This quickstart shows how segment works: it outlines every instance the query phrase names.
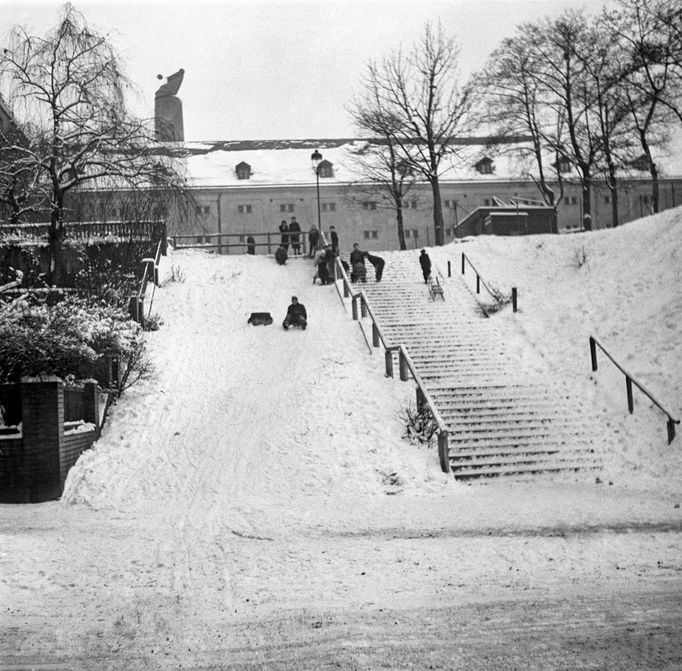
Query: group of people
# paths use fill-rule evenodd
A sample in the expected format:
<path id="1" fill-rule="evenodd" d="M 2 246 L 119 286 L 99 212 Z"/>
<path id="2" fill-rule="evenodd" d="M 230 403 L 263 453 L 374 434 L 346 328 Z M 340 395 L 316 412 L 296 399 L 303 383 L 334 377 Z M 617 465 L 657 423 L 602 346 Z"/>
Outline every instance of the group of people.
<path id="1" fill-rule="evenodd" d="M 291 223 L 287 224 L 286 220 L 282 220 L 279 226 L 279 230 L 281 234 L 280 244 L 278 248 L 275 252 L 275 259 L 281 265 L 285 265 L 288 258 L 288 251 L 290 243 L 294 257 L 302 255 L 300 237 L 301 230 L 300 225 L 297 221 L 295 216 L 292 216 Z M 311 259 L 314 257 L 319 245 L 320 237 L 320 232 L 314 224 L 308 232 L 309 251 L 307 257 Z M 331 226 L 332 238 L 337 235 Z M 338 235 L 336 238 L 338 245 Z"/>
<path id="2" fill-rule="evenodd" d="M 366 282 L 366 270 L 365 259 L 371 263 L 375 270 L 375 276 L 376 282 L 380 282 L 382 278 L 385 261 L 380 257 L 373 255 L 366 251 L 361 250 L 358 243 L 354 243 L 353 250 L 350 255 L 350 278 L 351 282 Z"/>

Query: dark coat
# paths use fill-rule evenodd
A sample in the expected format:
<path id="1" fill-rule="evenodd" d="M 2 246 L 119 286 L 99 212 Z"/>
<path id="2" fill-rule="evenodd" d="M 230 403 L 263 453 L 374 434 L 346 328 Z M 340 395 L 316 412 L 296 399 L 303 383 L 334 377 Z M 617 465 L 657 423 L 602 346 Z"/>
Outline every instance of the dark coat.
<path id="1" fill-rule="evenodd" d="M 289 238 L 292 243 L 296 243 L 300 240 L 298 234 L 301 230 L 298 222 L 291 222 L 288 229 L 290 234 Z"/>
<path id="2" fill-rule="evenodd" d="M 293 303 L 288 306 L 287 315 L 292 322 L 297 322 L 301 319 L 307 320 L 307 313 L 306 309 L 304 305 L 300 303 Z"/>
<path id="3" fill-rule="evenodd" d="M 351 267 L 358 263 L 365 265 L 364 264 L 364 259 L 366 255 L 366 252 L 359 250 L 353 250 L 350 255 L 350 261 Z"/>
<path id="4" fill-rule="evenodd" d="M 281 246 L 277 248 L 275 254 L 275 258 L 278 264 L 284 265 L 288 257 L 287 250 Z"/>
<path id="5" fill-rule="evenodd" d="M 420 255 L 419 260 L 422 270 L 426 274 L 430 273 L 431 269 L 431 262 L 430 258 L 426 252 L 425 252 Z"/>

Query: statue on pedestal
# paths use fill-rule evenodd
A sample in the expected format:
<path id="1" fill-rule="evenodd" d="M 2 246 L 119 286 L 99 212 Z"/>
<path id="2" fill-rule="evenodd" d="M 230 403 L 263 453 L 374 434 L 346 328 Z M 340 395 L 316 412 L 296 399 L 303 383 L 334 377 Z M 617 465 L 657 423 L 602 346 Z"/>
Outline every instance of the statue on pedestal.
<path id="1" fill-rule="evenodd" d="M 176 95 L 182 83 L 184 76 L 184 70 L 182 68 L 175 73 L 167 77 L 166 83 L 160 86 L 155 95 L 155 126 L 157 141 L 162 142 L 184 142 L 184 128 L 182 112 L 182 102 Z M 163 75 L 158 75 L 157 79 L 162 79 Z"/>

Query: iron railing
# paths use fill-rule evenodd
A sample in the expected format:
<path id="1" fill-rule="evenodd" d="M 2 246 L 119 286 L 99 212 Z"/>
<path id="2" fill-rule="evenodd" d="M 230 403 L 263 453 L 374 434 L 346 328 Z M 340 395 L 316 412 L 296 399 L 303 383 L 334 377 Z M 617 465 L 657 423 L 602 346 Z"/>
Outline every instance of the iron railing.
<path id="1" fill-rule="evenodd" d="M 667 416 L 667 424 L 668 444 L 670 444 L 675 437 L 676 432 L 675 425 L 680 423 L 680 419 L 675 419 L 669 411 L 665 409 L 657 399 L 638 381 L 616 361 L 613 357 L 595 337 L 591 336 L 589 338 L 592 370 L 596 372 L 598 368 L 597 357 L 597 347 L 601 350 L 616 367 L 624 374 L 626 381 L 626 389 L 628 408 L 631 415 L 634 411 L 633 385 L 637 387 L 656 406 Z"/>
<path id="2" fill-rule="evenodd" d="M 162 253 L 162 241 L 159 241 L 154 258 L 145 258 L 141 260 L 142 267 L 142 275 L 139 286 L 138 292 L 129 298 L 129 313 L 133 319 L 139 323 L 144 328 L 146 318 L 145 317 L 144 301 L 147 287 L 150 280 L 153 282 L 154 289 L 151 296 L 147 318 L 151 315 L 151 310 L 155 293 L 155 289 L 159 282 L 159 267 L 160 257 Z"/>
<path id="3" fill-rule="evenodd" d="M 339 258 L 337 256 L 334 268 L 336 279 L 341 279 L 343 286 L 343 296 L 336 285 L 342 304 L 345 298 L 351 298 L 352 318 L 356 321 L 368 316 L 372 324 L 372 345 L 376 348 L 383 346 L 385 357 L 385 369 L 387 377 L 393 377 L 393 356 L 396 352 L 398 356 L 399 374 L 401 381 L 409 381 L 410 374 L 416 385 L 416 394 L 417 406 L 420 411 L 426 406 L 437 425 L 438 441 L 438 450 L 440 465 L 443 472 L 451 472 L 448 450 L 449 431 L 445 422 L 436 407 L 435 403 L 418 373 L 405 344 L 389 345 L 376 316 L 363 289 L 354 294 L 351 283 Z M 361 306 L 358 310 L 358 301 Z"/>
<path id="4" fill-rule="evenodd" d="M 270 254 L 280 246 L 283 233 L 278 232 L 254 233 L 219 233 L 188 235 L 172 235 L 171 240 L 174 249 L 203 249 L 214 250 L 220 254 L 224 251 L 229 254 L 234 249 L 241 253 L 256 254 L 265 247 L 265 254 Z M 300 245 L 302 254 L 307 254 L 308 232 L 302 231 L 300 232 L 288 233 L 289 237 L 288 245 L 296 244 Z M 291 243 L 291 235 L 298 235 L 298 243 Z"/>
<path id="5" fill-rule="evenodd" d="M 498 294 L 492 290 L 482 278 L 480 274 L 465 253 L 461 253 L 461 274 L 465 276 L 466 265 L 467 263 L 474 272 L 476 276 L 476 294 L 480 294 L 481 290 L 481 285 L 485 288 L 493 299 L 497 301 L 499 298 Z M 516 287 L 512 287 L 512 304 L 514 313 L 518 311 L 518 293 Z M 447 264 L 448 268 L 448 277 L 451 277 L 451 262 L 448 260 Z"/>

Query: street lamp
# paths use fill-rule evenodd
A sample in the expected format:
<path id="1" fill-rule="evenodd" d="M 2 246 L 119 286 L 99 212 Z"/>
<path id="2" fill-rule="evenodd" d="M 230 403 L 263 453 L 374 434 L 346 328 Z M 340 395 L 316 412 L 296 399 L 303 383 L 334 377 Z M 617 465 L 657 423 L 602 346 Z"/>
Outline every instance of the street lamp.
<path id="1" fill-rule="evenodd" d="M 311 161 L 313 169 L 316 175 L 317 200 L 318 220 L 318 229 L 320 232 L 320 236 L 322 231 L 321 222 L 320 196 L 319 185 L 319 167 L 323 157 L 319 151 L 315 149 L 315 152 L 311 156 Z"/>

